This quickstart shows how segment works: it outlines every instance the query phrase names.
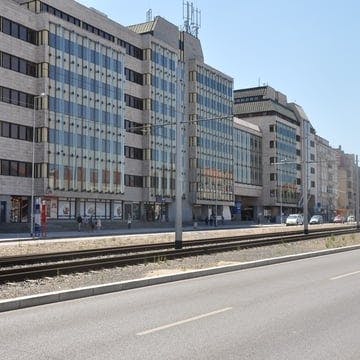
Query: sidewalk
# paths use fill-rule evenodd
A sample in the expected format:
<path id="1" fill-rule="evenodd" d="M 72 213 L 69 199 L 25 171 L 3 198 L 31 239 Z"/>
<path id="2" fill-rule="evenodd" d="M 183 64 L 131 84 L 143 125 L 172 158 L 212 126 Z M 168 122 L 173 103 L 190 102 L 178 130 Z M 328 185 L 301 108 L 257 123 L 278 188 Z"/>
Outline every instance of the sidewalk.
<path id="1" fill-rule="evenodd" d="M 146 226 L 146 224 L 137 224 L 129 229 L 127 227 L 123 227 L 116 229 L 105 229 L 90 231 L 89 229 L 78 231 L 74 229 L 58 231 L 54 230 L 48 232 L 46 237 L 34 238 L 43 240 L 48 239 L 50 240 L 66 238 L 91 237 L 117 235 L 139 234 L 168 233 L 174 232 L 175 228 L 169 224 L 156 226 L 156 224 L 151 224 L 151 226 Z M 225 229 L 240 229 L 275 226 L 279 226 L 279 224 L 268 224 L 264 225 L 246 224 L 240 224 L 228 224 L 215 226 L 205 225 L 199 225 L 195 228 L 190 225 L 183 225 L 183 232 L 194 231 L 209 231 Z M 26 240 L 33 240 L 29 233 L 20 232 L 18 233 L 0 233 L 0 242 Z"/>

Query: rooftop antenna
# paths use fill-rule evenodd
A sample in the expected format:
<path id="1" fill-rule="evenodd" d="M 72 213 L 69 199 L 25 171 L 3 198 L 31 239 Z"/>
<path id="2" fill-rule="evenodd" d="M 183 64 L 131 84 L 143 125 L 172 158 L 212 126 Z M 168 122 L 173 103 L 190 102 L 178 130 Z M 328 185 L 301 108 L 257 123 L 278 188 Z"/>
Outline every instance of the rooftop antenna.
<path id="1" fill-rule="evenodd" d="M 183 17 L 184 23 L 183 27 L 184 31 L 192 35 L 197 38 L 198 38 L 199 28 L 200 30 L 201 24 L 201 12 L 198 8 L 194 8 L 194 6 L 192 2 L 187 1 L 183 1 Z"/>
<path id="2" fill-rule="evenodd" d="M 152 17 L 152 9 L 148 9 L 146 13 L 146 22 L 149 22 L 153 20 Z"/>

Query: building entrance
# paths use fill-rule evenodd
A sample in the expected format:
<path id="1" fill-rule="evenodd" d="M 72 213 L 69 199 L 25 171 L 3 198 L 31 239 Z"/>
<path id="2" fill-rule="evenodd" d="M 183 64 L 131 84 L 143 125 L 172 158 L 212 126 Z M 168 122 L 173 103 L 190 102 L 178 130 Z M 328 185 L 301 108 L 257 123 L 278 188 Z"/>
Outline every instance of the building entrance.
<path id="1" fill-rule="evenodd" d="M 6 221 L 6 201 L 1 201 L 0 204 L 0 223 L 5 223 Z"/>

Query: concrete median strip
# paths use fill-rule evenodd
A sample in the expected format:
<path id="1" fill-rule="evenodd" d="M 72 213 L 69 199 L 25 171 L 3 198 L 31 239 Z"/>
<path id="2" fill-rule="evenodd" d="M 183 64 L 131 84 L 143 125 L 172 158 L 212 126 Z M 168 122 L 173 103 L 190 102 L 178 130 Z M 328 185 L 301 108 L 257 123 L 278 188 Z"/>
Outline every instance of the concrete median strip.
<path id="1" fill-rule="evenodd" d="M 297 260 L 331 254 L 360 249 L 360 245 L 349 246 L 312 252 L 284 256 L 253 261 L 216 267 L 207 268 L 191 271 L 173 274 L 154 277 L 150 277 L 92 286 L 74 289 L 22 297 L 12 299 L 0 300 L 0 312 L 15 310 L 35 306 L 76 299 L 97 295 L 115 292 L 171 282 L 188 279 L 246 269 L 269 265 Z"/>

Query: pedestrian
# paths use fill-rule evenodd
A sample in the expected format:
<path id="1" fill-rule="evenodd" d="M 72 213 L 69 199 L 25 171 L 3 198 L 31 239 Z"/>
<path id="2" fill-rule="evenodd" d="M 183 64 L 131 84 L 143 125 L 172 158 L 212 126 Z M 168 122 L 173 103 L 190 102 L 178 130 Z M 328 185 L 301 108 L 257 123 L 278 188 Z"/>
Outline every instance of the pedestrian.
<path id="1" fill-rule="evenodd" d="M 90 223 L 91 232 L 92 231 L 94 231 L 95 227 L 95 221 L 92 215 L 91 215 L 89 223 Z"/>
<path id="2" fill-rule="evenodd" d="M 131 227 L 132 219 L 130 214 L 129 213 L 127 223 L 128 229 L 132 228 Z"/>
<path id="3" fill-rule="evenodd" d="M 97 230 L 101 230 L 102 224 L 101 225 L 101 220 L 99 217 L 96 222 L 96 228 Z"/>
<path id="4" fill-rule="evenodd" d="M 82 215 L 78 215 L 77 219 L 78 227 L 78 231 L 81 231 L 82 224 L 83 220 L 81 216 Z"/>

